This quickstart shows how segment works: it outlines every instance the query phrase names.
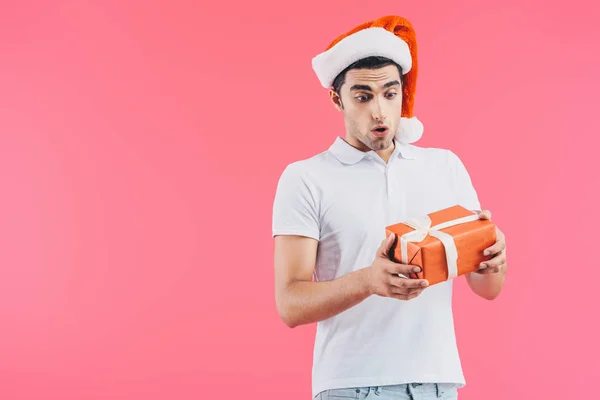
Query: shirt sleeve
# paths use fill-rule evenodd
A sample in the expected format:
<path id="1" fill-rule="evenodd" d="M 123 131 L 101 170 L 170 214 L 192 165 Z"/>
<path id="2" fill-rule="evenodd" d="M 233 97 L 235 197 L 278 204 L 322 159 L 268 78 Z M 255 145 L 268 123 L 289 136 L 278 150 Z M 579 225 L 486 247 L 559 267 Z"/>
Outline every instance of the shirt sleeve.
<path id="1" fill-rule="evenodd" d="M 458 204 L 469 210 L 480 211 L 481 207 L 478 197 L 478 195 L 472 183 L 470 175 L 461 159 L 454 153 L 450 151 L 450 156 L 452 161 L 455 186 L 456 190 L 456 195 L 458 200 Z"/>
<path id="2" fill-rule="evenodd" d="M 303 173 L 299 165 L 295 164 L 290 164 L 284 170 L 279 179 L 273 203 L 272 224 L 272 234 L 274 238 L 277 235 L 297 235 L 309 237 L 318 240 L 320 239 L 320 230 L 318 206 L 318 201 L 316 195 L 316 191 Z"/>

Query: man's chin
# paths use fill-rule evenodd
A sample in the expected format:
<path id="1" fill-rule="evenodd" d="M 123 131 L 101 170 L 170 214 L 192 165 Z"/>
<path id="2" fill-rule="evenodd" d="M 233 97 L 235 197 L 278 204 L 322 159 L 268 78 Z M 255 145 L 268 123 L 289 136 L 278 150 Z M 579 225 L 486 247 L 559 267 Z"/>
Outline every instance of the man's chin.
<path id="1" fill-rule="evenodd" d="M 376 151 L 388 149 L 392 144 L 393 137 L 389 137 L 385 136 L 387 137 L 378 137 L 371 140 L 371 148 Z"/>

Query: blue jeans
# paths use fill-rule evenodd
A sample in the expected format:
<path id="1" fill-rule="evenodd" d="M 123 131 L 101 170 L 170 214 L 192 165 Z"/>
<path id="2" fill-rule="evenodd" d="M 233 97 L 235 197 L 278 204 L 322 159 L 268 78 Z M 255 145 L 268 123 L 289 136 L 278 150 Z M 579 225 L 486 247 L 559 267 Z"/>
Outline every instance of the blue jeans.
<path id="1" fill-rule="evenodd" d="M 320 393 L 316 396 L 314 400 L 456 400 L 458 396 L 456 387 L 452 385 L 435 384 L 427 383 L 421 384 L 417 382 L 412 384 L 406 384 L 375 387 L 349 388 L 327 390 Z"/>

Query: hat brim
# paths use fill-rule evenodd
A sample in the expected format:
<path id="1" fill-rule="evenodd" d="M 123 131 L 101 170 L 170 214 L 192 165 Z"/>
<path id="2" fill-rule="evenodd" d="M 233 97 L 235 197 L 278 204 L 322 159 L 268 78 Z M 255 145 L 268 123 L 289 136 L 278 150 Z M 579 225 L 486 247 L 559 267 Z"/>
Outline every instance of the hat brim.
<path id="1" fill-rule="evenodd" d="M 316 56 L 312 60 L 312 66 L 321 84 L 325 88 L 330 88 L 336 76 L 353 63 L 361 59 L 372 56 L 379 56 L 389 58 L 401 66 L 403 75 L 411 71 L 412 61 L 410 50 L 407 43 L 393 33 L 381 27 L 374 27 L 361 30 L 348 36 L 341 40 L 331 48 L 324 52 Z"/>

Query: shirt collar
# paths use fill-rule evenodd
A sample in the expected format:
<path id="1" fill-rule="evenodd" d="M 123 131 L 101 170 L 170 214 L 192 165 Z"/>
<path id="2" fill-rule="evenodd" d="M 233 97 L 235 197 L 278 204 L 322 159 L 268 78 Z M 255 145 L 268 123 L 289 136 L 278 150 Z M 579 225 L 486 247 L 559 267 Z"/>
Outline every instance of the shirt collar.
<path id="1" fill-rule="evenodd" d="M 358 162 L 366 157 L 378 156 L 373 150 L 367 151 L 362 151 L 349 144 L 346 140 L 338 136 L 330 147 L 328 151 L 341 162 L 347 164 L 353 164 Z M 416 156 L 411 145 L 400 142 L 396 139 L 394 139 L 395 147 L 391 157 L 400 156 L 406 159 L 416 159 Z"/>

